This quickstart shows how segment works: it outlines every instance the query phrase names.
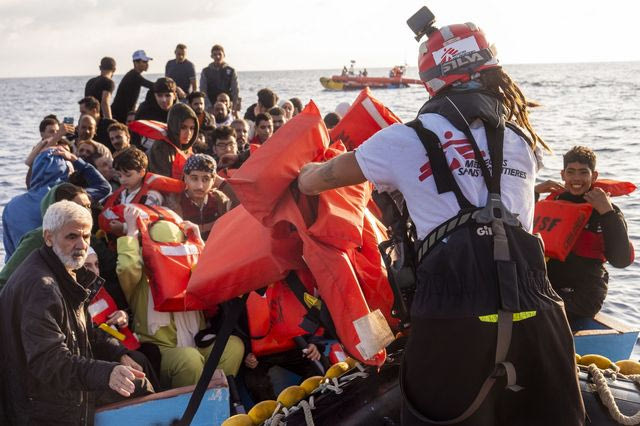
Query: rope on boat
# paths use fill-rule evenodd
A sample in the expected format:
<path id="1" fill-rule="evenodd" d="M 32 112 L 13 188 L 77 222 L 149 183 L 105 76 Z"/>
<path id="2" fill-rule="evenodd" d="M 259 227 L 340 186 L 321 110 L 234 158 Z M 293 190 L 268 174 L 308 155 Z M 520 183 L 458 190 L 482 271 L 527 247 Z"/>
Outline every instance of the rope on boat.
<path id="1" fill-rule="evenodd" d="M 596 389 L 601 400 L 615 421 L 623 425 L 636 425 L 640 424 L 640 411 L 631 416 L 624 415 L 619 409 L 604 374 L 607 374 L 616 380 L 618 375 L 624 378 L 631 380 L 636 384 L 640 384 L 640 375 L 635 375 L 625 376 L 620 374 L 615 370 L 608 370 L 604 373 L 594 364 L 589 364 L 588 370 L 595 384 Z"/>

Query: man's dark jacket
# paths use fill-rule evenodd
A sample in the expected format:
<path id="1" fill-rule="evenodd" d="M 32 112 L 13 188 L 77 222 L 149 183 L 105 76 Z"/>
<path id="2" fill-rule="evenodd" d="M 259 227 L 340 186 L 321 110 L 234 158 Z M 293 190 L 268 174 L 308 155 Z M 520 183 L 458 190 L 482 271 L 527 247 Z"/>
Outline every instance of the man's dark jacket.
<path id="1" fill-rule="evenodd" d="M 93 273 L 84 268 L 78 269 L 76 280 L 72 278 L 51 248 L 43 246 L 27 257 L 10 278 L 0 294 L 0 338 L 2 342 L 2 383 L 6 413 L 13 425 L 65 424 L 84 425 L 93 423 L 93 396 L 90 391 L 108 390 L 109 377 L 118 360 L 128 351 L 114 339 L 104 333 L 95 333 L 85 307 L 94 286 L 101 284 Z"/>

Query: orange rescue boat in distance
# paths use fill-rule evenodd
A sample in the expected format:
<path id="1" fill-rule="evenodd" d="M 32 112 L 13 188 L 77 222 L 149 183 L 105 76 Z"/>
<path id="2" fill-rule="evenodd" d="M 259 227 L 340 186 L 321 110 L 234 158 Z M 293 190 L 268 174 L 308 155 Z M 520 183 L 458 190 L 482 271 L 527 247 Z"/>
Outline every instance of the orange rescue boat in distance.
<path id="1" fill-rule="evenodd" d="M 325 89 L 334 91 L 351 90 L 360 90 L 366 87 L 373 88 L 403 88 L 412 85 L 421 85 L 424 83 L 420 80 L 404 78 L 403 76 L 406 70 L 406 66 L 394 66 L 389 72 L 389 77 L 369 77 L 366 72 L 360 72 L 358 76 L 355 73 L 343 71 L 342 75 L 335 75 L 331 77 L 321 77 L 320 82 Z"/>

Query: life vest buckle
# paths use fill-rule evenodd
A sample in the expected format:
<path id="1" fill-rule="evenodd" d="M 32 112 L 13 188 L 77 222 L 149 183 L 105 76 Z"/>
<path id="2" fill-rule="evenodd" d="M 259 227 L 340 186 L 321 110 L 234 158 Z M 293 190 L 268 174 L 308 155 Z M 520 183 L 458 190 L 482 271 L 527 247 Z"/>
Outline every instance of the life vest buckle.
<path id="1" fill-rule="evenodd" d="M 487 202 L 485 206 L 476 212 L 472 216 L 476 223 L 485 224 L 491 223 L 497 220 L 501 220 L 508 225 L 513 226 L 518 226 L 519 222 L 517 218 L 517 214 L 514 214 L 509 211 L 501 200 L 501 195 L 496 193 L 488 193 Z"/>

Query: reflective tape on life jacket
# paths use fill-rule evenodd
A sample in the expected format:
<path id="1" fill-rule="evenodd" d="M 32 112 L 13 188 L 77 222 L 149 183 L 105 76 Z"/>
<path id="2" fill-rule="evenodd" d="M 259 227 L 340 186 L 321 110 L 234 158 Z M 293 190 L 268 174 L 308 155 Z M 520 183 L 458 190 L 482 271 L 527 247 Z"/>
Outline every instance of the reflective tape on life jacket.
<path id="1" fill-rule="evenodd" d="M 307 310 L 282 280 L 268 286 L 263 296 L 252 291 L 247 300 L 247 312 L 251 342 L 251 350 L 257 357 L 281 352 L 295 348 L 294 337 L 310 334 L 300 326 L 307 314 Z M 316 334 L 321 335 L 323 329 L 318 329 Z"/>
<path id="2" fill-rule="evenodd" d="M 89 304 L 88 307 L 88 311 L 94 324 L 101 327 L 104 323 L 105 327 L 110 327 L 106 323 L 112 313 L 117 311 L 118 308 L 114 300 L 104 287 L 101 287 Z M 130 350 L 137 350 L 141 345 L 136 337 L 131 331 L 127 325 L 118 328 L 116 338 L 121 341 L 122 344 Z M 110 332 L 109 334 L 116 334 Z"/>
<path id="3" fill-rule="evenodd" d="M 135 204 L 143 204 L 145 198 L 149 191 L 153 190 L 163 193 L 180 193 L 184 191 L 185 187 L 184 181 L 147 172 L 144 177 L 142 184 L 139 190 L 134 196 L 130 203 Z M 109 222 L 115 220 L 124 223 L 124 219 L 122 215 L 124 209 L 112 209 L 120 203 L 121 196 L 125 188 L 121 186 L 106 199 L 103 210 L 98 218 L 99 226 L 104 232 L 111 233 Z"/>
<path id="4" fill-rule="evenodd" d="M 353 150 L 378 131 L 392 124 L 401 122 L 402 121 L 379 101 L 373 97 L 369 88 L 365 88 L 360 93 L 356 99 L 337 125 L 330 132 L 330 137 L 332 141 L 341 140 L 346 146 L 348 150 Z"/>
<path id="5" fill-rule="evenodd" d="M 564 261 L 573 248 L 589 219 L 591 215 L 593 208 L 590 204 L 584 203 L 576 203 L 560 200 L 543 200 L 536 203 L 533 224 L 533 233 L 540 233 L 545 245 L 545 255 L 552 258 Z"/>
<path id="6" fill-rule="evenodd" d="M 158 207 L 137 206 L 147 213 L 146 217 L 138 217 L 138 225 L 142 246 L 142 256 L 145 269 L 154 303 L 154 308 L 158 311 L 173 312 L 186 310 L 184 299 L 187 286 L 192 270 L 196 265 L 204 247 L 204 242 L 192 232 L 187 234 L 185 242 L 159 242 L 151 239 L 151 229 L 161 220 L 169 221 L 182 228 L 182 219 L 169 209 Z"/>

